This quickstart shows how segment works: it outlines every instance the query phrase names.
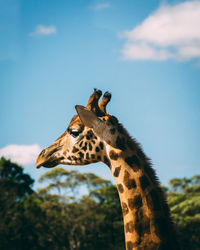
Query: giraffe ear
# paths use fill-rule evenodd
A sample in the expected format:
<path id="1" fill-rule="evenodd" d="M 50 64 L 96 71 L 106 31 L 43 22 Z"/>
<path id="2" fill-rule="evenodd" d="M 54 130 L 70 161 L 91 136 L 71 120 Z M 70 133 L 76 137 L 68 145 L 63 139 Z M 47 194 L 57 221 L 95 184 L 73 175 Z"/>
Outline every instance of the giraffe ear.
<path id="1" fill-rule="evenodd" d="M 80 105 L 76 105 L 75 107 L 79 117 L 84 125 L 90 128 L 92 128 L 96 135 L 113 147 L 116 147 L 115 142 L 113 142 L 109 127 L 107 126 L 105 121 L 100 120 L 95 113 Z"/>
<path id="2" fill-rule="evenodd" d="M 103 132 L 106 126 L 105 122 L 99 119 L 95 113 L 89 110 L 83 106 L 79 105 L 76 105 L 75 107 L 79 117 L 83 124 L 88 127 L 93 129 L 96 134 L 102 138 Z"/>

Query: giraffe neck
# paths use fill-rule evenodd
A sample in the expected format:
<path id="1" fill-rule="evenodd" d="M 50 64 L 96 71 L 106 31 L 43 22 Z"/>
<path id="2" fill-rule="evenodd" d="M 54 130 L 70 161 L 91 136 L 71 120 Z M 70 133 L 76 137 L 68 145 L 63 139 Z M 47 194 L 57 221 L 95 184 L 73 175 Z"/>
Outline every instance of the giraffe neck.
<path id="1" fill-rule="evenodd" d="M 138 249 L 146 249 L 150 250 L 161 249 L 179 249 L 177 245 L 172 223 L 170 217 L 169 209 L 165 199 L 165 197 L 153 170 L 149 161 L 144 154 L 137 143 L 131 149 L 124 152 L 110 147 L 107 152 L 111 165 L 110 167 L 116 183 L 120 199 L 123 214 L 126 248 L 127 250 Z"/>

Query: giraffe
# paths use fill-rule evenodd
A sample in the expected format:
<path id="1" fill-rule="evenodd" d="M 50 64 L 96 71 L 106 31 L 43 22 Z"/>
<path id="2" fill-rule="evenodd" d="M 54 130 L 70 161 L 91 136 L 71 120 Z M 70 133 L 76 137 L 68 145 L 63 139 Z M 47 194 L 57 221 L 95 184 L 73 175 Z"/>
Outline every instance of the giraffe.
<path id="1" fill-rule="evenodd" d="M 115 180 L 121 204 L 124 224 L 125 240 L 126 250 L 138 249 L 161 250 L 175 250 L 179 249 L 165 196 L 161 188 L 158 180 L 149 160 L 146 156 L 138 143 L 128 133 L 119 122 L 117 118 L 108 114 L 106 110 L 106 107 L 111 98 L 111 94 L 107 91 L 99 103 L 102 92 L 96 88 L 94 91 L 90 97 L 86 106 L 77 105 L 75 106 L 77 113 L 72 119 L 67 129 L 53 144 L 42 151 L 37 158 L 36 164 L 36 168 L 44 167 L 51 168 L 59 164 L 74 165 L 84 165 L 101 161 L 105 163 L 110 169 Z"/>

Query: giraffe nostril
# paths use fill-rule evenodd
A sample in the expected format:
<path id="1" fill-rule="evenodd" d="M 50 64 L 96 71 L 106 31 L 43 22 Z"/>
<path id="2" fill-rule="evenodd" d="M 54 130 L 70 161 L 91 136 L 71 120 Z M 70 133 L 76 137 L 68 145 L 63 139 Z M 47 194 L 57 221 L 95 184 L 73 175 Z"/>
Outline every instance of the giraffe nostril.
<path id="1" fill-rule="evenodd" d="M 40 157 L 44 155 L 45 153 L 45 149 L 43 149 L 39 155 Z"/>

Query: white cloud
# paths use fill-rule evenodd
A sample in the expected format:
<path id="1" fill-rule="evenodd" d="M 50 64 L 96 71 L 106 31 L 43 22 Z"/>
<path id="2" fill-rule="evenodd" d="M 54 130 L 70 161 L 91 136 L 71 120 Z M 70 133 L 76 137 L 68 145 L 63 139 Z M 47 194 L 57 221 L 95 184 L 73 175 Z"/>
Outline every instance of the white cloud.
<path id="1" fill-rule="evenodd" d="M 200 1 L 188 1 L 171 6 L 169 5 L 164 5 L 159 8 L 142 22 L 142 23 L 131 30 L 124 31 L 119 35 L 127 40 L 122 50 L 123 59 L 128 60 L 165 60 L 169 59 L 178 60 L 189 60 L 195 58 L 200 58 Z"/>
<path id="2" fill-rule="evenodd" d="M 37 155 L 41 152 L 41 149 L 39 145 L 38 144 L 28 145 L 18 145 L 12 144 L 0 149 L 0 157 L 2 157 L 2 156 L 15 162 L 21 165 L 25 165 L 33 163 L 35 163 Z"/>
<path id="3" fill-rule="evenodd" d="M 126 60 L 146 60 L 150 59 L 159 61 L 168 59 L 173 57 L 173 55 L 165 49 L 158 49 L 145 43 L 126 43 L 122 51 L 123 55 L 123 58 Z"/>
<path id="4" fill-rule="evenodd" d="M 107 9 L 111 8 L 111 4 L 109 3 L 100 3 L 102 4 L 98 4 L 95 6 L 91 8 L 97 11 L 104 10 L 102 9 Z"/>
<path id="5" fill-rule="evenodd" d="M 33 32 L 29 33 L 29 36 L 43 36 L 41 35 L 45 36 L 53 34 L 57 33 L 56 32 L 56 27 L 52 25 L 48 26 L 46 26 L 39 24 L 41 25 L 36 26 L 35 30 Z"/>

